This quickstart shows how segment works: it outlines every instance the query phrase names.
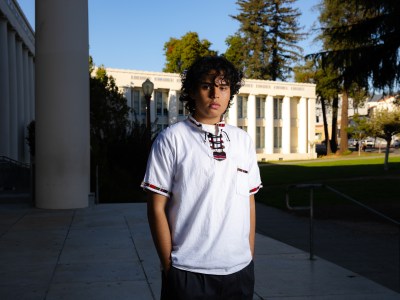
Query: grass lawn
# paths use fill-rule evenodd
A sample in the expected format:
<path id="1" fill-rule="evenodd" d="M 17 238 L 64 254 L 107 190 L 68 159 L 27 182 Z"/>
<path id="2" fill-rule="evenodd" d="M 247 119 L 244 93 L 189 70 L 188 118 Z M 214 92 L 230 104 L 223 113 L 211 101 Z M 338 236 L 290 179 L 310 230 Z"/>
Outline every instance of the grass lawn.
<path id="1" fill-rule="evenodd" d="M 383 155 L 378 157 L 359 156 L 333 159 L 320 159 L 311 161 L 268 163 L 259 165 L 264 187 L 256 196 L 257 201 L 279 208 L 286 209 L 285 200 L 286 190 L 288 186 L 296 184 L 321 183 L 332 187 L 360 202 L 364 203 L 394 218 L 400 219 L 400 156 L 389 157 L 389 171 L 383 171 Z M 324 216 L 333 215 L 336 210 L 338 214 L 343 215 L 351 211 L 357 215 L 362 214 L 364 210 L 355 205 L 350 201 L 343 198 L 324 188 L 314 189 L 314 200 L 315 206 Z M 290 202 L 294 205 L 305 205 L 309 203 L 310 193 L 309 189 L 289 189 Z"/>

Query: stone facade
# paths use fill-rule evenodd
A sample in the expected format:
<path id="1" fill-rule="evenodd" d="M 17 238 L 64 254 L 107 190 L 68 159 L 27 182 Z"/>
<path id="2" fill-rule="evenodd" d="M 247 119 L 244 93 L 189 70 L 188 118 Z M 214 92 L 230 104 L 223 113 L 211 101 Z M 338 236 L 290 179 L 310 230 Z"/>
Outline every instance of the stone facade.
<path id="1" fill-rule="evenodd" d="M 284 82 L 277 82 L 261 80 L 246 79 L 245 84 L 234 98 L 233 104 L 226 117 L 228 123 L 239 127 L 247 131 L 253 139 L 256 145 L 258 158 L 261 161 L 302 159 L 310 159 L 316 157 L 314 146 L 315 142 L 315 85 Z M 112 76 L 115 80 L 117 85 L 121 88 L 133 112 L 130 117 L 144 123 L 146 115 L 146 105 L 141 86 L 148 77 L 154 84 L 154 90 L 151 101 L 150 108 L 151 122 L 156 122 L 159 129 L 163 129 L 167 126 L 185 118 L 187 113 L 179 100 L 181 81 L 179 74 L 106 68 L 107 74 Z"/>
<path id="2" fill-rule="evenodd" d="M 34 60 L 35 52 L 34 44 L 35 40 L 33 31 L 16 1 L 10 1 L 0 0 L 0 156 L 5 156 L 21 162 L 30 162 L 29 150 L 26 143 L 27 129 L 27 125 L 35 118 L 34 87 L 34 72 L 35 64 Z"/>

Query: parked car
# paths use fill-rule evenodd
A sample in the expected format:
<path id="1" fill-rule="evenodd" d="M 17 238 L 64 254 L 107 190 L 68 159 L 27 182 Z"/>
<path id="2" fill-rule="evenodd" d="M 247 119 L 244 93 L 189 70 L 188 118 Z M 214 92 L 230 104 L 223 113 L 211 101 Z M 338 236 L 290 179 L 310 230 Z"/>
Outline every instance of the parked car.
<path id="1" fill-rule="evenodd" d="M 386 147 L 387 143 L 387 141 L 385 139 L 381 138 L 376 138 L 375 142 L 375 146 L 379 148 L 384 147 Z"/>
<path id="2" fill-rule="evenodd" d="M 395 148 L 399 148 L 400 146 L 400 140 L 395 140 L 392 144 L 393 147 Z"/>
<path id="3" fill-rule="evenodd" d="M 351 146 L 356 146 L 356 145 L 358 141 L 355 139 L 349 139 L 348 141 L 348 145 Z"/>
<path id="4" fill-rule="evenodd" d="M 363 144 L 364 144 L 368 147 L 373 147 L 375 143 L 374 139 L 370 138 L 369 138 L 365 140 L 364 139 Z"/>

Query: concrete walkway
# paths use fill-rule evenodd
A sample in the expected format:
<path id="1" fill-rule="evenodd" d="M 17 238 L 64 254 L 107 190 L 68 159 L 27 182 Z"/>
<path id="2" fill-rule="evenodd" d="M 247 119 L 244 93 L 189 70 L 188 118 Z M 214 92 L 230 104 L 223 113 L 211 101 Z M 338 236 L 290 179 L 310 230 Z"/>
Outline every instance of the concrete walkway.
<path id="1" fill-rule="evenodd" d="M 0 204 L 0 299 L 49 299 L 159 299 L 160 284 L 159 263 L 152 241 L 147 222 L 145 204 L 104 204 L 84 209 L 72 210 L 43 210 L 32 208 L 23 203 L 17 204 Z M 352 272 L 319 258 L 313 261 L 308 261 L 308 253 L 257 233 L 255 262 L 256 280 L 254 299 L 347 299 L 399 299 L 399 294 Z"/>

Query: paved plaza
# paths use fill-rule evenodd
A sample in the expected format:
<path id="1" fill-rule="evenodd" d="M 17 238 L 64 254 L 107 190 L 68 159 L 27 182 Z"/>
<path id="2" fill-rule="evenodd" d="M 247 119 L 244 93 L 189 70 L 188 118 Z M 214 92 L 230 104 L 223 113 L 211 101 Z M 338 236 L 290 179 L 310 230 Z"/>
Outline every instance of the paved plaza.
<path id="1" fill-rule="evenodd" d="M 118 204 L 102 204 L 83 209 L 69 210 L 44 210 L 33 208 L 25 203 L 10 204 L 0 203 L 0 296 L 1 300 L 30 299 L 44 299 L 48 300 L 61 299 L 159 299 L 160 283 L 160 276 L 158 259 L 153 245 L 146 218 L 146 205 L 142 203 Z M 399 299 L 399 294 L 357 274 L 318 257 L 314 261 L 309 260 L 308 253 L 263 235 L 257 233 L 255 265 L 256 279 L 254 299 L 289 299 L 293 300 L 308 299 Z"/>

